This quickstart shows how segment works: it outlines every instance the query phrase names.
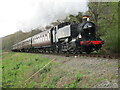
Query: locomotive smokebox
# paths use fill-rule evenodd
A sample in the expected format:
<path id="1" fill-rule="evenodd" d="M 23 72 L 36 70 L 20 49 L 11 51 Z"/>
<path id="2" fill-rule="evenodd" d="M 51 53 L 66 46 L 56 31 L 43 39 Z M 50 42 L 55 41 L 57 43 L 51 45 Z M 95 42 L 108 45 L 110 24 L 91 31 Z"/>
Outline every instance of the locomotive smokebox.
<path id="1" fill-rule="evenodd" d="M 82 18 L 83 22 L 89 21 L 89 16 L 88 15 L 84 15 Z"/>

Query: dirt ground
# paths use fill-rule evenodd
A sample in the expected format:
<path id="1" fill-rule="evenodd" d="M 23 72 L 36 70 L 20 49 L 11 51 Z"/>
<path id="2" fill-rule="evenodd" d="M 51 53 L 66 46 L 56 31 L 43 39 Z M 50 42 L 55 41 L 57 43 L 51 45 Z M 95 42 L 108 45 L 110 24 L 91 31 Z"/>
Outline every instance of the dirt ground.
<path id="1" fill-rule="evenodd" d="M 53 70 L 52 75 L 60 76 L 58 82 L 57 80 L 56 86 L 57 88 L 61 88 L 65 86 L 66 83 L 67 85 L 71 83 L 72 83 L 75 78 L 74 76 L 76 72 L 80 72 L 83 75 L 81 80 L 77 82 L 77 86 L 80 88 L 118 88 L 118 60 L 116 59 L 97 58 L 93 57 L 79 56 L 73 56 L 67 57 L 63 56 L 49 55 L 42 55 L 42 57 L 51 59 L 56 58 L 56 61 L 53 62 L 58 63 L 53 67 L 52 72 Z M 62 73 L 60 72 L 65 73 L 67 73 L 67 75 L 60 74 Z"/>

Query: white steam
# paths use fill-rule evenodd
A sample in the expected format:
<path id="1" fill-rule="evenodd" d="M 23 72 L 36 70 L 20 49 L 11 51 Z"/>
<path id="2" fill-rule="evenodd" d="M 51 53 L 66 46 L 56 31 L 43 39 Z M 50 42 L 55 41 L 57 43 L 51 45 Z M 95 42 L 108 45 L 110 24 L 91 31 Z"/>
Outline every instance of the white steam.
<path id="1" fill-rule="evenodd" d="M 22 31 L 27 31 L 37 27 L 44 26 L 49 24 L 57 20 L 61 20 L 66 19 L 64 18 L 70 14 L 76 15 L 79 12 L 83 12 L 83 13 L 87 11 L 87 0 L 31 0 L 30 2 L 29 0 L 29 5 L 31 8 L 28 7 L 24 12 L 20 12 L 23 14 L 22 18 L 19 19 L 19 21 L 18 25 L 19 29 L 24 30 Z M 25 8 L 28 4 L 26 5 L 25 3 Z M 23 17 L 24 15 L 25 13 L 25 17 Z"/>
<path id="2" fill-rule="evenodd" d="M 20 30 L 25 31 L 30 31 L 32 29 L 39 27 L 43 27 L 50 24 L 51 22 L 55 22 L 57 20 L 62 20 L 67 16 L 70 14 L 75 15 L 79 12 L 86 12 L 88 8 L 87 9 L 88 0 L 0 0 L 0 32 L 0 37 L 2 37 L 6 35 L 11 34 L 15 32 Z"/>

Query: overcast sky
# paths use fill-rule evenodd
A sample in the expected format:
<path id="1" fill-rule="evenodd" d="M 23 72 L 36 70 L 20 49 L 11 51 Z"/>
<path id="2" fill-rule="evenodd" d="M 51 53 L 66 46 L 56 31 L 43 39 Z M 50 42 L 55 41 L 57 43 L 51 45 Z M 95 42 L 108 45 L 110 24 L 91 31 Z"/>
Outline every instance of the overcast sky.
<path id="1" fill-rule="evenodd" d="M 30 30 L 38 27 L 47 25 L 54 21 L 58 20 L 56 19 L 60 20 L 64 19 L 67 15 L 71 14 L 75 15 L 79 12 L 83 12 L 87 11 L 87 0 L 0 0 L 0 37 L 3 37 L 7 35 L 11 34 L 20 30 L 25 31 L 30 31 Z"/>

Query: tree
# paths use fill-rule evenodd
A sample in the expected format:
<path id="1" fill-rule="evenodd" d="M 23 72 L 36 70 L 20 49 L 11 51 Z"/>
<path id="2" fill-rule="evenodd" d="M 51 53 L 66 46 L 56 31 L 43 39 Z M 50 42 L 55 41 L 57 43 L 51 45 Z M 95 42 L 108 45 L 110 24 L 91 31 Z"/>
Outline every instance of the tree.
<path id="1" fill-rule="evenodd" d="M 78 14 L 74 16 L 75 15 L 70 15 L 67 17 L 66 18 L 64 21 L 65 22 L 72 22 L 81 23 L 82 21 L 82 13 L 80 12 L 78 12 Z"/>

